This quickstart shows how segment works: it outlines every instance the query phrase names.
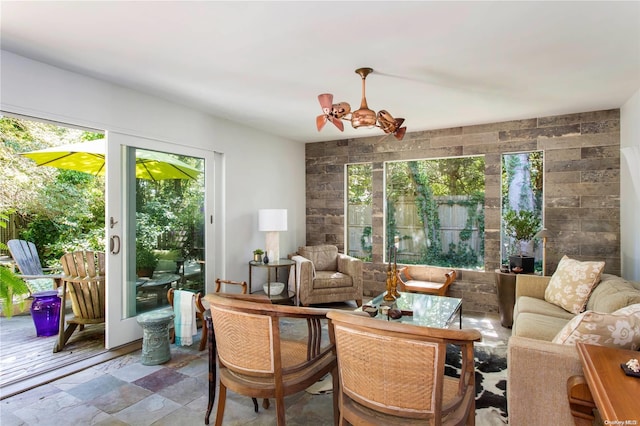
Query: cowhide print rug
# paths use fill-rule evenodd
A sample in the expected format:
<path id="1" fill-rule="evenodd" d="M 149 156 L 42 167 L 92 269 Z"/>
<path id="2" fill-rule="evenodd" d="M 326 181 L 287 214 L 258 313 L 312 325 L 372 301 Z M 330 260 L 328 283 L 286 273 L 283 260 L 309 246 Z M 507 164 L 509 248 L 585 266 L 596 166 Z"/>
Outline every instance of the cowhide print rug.
<path id="1" fill-rule="evenodd" d="M 477 343 L 474 349 L 476 373 L 475 377 L 476 383 L 476 426 L 500 426 L 508 424 L 506 392 L 507 379 L 506 344 L 502 344 L 491 346 L 483 346 Z M 445 374 L 451 377 L 460 377 L 461 360 L 460 353 L 454 346 L 450 346 L 447 350 Z M 332 393 L 332 377 L 328 375 L 307 389 L 308 393 L 318 395 Z"/>
<path id="2" fill-rule="evenodd" d="M 506 344 L 493 346 L 484 346 L 476 343 L 474 350 L 476 372 L 475 376 L 476 386 L 476 426 L 489 426 L 504 425 L 508 423 L 507 404 L 506 396 L 507 376 Z M 451 377 L 459 377 L 461 364 L 460 352 L 451 345 L 447 350 L 445 374 Z"/>

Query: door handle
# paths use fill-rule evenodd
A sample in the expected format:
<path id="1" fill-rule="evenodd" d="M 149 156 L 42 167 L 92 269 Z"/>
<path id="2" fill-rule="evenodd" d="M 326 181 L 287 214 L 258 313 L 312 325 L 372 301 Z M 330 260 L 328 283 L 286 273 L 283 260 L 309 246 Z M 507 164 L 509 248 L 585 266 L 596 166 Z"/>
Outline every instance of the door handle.
<path id="1" fill-rule="evenodd" d="M 110 238 L 110 250 L 111 254 L 118 254 L 120 251 L 120 240 L 119 236 L 115 235 Z M 117 249 L 116 246 L 116 241 L 117 243 Z"/>

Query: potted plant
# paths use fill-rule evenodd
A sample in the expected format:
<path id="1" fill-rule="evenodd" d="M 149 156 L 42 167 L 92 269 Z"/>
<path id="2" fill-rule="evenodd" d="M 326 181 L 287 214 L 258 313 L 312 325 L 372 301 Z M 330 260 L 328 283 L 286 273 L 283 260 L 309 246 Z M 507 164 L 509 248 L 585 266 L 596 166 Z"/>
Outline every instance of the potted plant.
<path id="1" fill-rule="evenodd" d="M 254 261 L 257 262 L 261 263 L 262 261 L 262 256 L 264 253 L 265 252 L 261 249 L 255 249 L 253 252 L 254 257 Z"/>
<path id="2" fill-rule="evenodd" d="M 534 272 L 534 257 L 525 255 L 523 251 L 523 245 L 531 241 L 539 230 L 541 225 L 541 218 L 533 211 L 522 210 L 518 211 L 512 210 L 508 210 L 503 217 L 506 234 L 514 238 L 516 242 L 516 246 L 518 251 L 517 255 L 509 256 L 510 269 L 521 268 L 516 271 L 524 273 L 530 273 Z"/>
<path id="3" fill-rule="evenodd" d="M 154 252 L 149 248 L 144 245 L 137 245 L 136 250 L 136 272 L 139 277 L 146 277 L 151 278 L 156 267 L 158 263 L 158 259 Z"/>
<path id="4" fill-rule="evenodd" d="M 0 303 L 2 306 L 2 314 L 9 319 L 13 315 L 24 311 L 27 306 L 26 300 L 30 293 L 29 289 L 24 280 L 17 275 L 9 268 L 5 266 L 0 266 Z"/>
<path id="5" fill-rule="evenodd" d="M 30 291 L 25 281 L 21 278 L 11 269 L 5 266 L 0 266 L 0 304 L 2 308 L 1 314 L 10 319 L 13 314 L 19 313 L 25 310 L 27 306 L 26 299 L 29 295 Z M 0 215 L 0 228 L 6 228 L 9 218 L 7 213 L 2 212 Z M 4 243 L 0 243 L 0 248 L 5 249 L 9 248 Z"/>

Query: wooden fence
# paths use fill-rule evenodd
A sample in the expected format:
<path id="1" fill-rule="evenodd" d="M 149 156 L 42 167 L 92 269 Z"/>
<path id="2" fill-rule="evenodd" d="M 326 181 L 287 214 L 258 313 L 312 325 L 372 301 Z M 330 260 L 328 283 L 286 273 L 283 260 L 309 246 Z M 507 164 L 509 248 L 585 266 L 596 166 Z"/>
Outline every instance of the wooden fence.
<path id="1" fill-rule="evenodd" d="M 405 197 L 395 203 L 396 215 L 396 229 L 399 237 L 399 255 L 398 260 L 414 261 L 419 259 L 421 251 L 428 243 L 422 224 L 419 217 L 415 199 Z M 437 204 L 440 223 L 439 236 L 443 253 L 448 252 L 451 243 L 457 246 L 461 243 L 460 232 L 466 228 L 469 213 L 468 206 L 461 203 L 469 201 L 467 196 L 445 196 L 434 198 Z M 348 205 L 348 253 L 354 256 L 361 257 L 366 256 L 361 247 L 361 237 L 366 227 L 371 227 L 371 207 L 362 205 Z M 480 252 L 483 237 L 480 232 L 475 222 L 472 227 L 470 239 L 463 241 L 476 253 Z M 480 213 L 484 207 L 480 202 L 476 209 Z"/>

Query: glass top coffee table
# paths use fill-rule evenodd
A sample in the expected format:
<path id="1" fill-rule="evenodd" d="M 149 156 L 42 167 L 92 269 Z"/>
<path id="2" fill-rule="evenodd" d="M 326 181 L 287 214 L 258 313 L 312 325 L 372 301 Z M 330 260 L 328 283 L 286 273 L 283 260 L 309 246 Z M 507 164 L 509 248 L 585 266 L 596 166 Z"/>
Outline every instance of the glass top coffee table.
<path id="1" fill-rule="evenodd" d="M 394 302 L 385 302 L 383 299 L 385 293 L 379 295 L 365 305 L 378 307 L 378 313 L 375 318 L 385 320 L 398 321 L 404 323 L 428 327 L 439 328 L 448 328 L 457 315 L 459 318 L 459 327 L 462 328 L 462 299 L 456 298 L 415 293 L 400 292 L 400 297 Z M 391 306 L 395 308 L 405 311 L 412 311 L 413 315 L 404 315 L 399 319 L 395 320 L 390 318 L 385 314 L 381 314 L 380 306 Z M 361 308 L 356 309 L 361 311 Z"/>

